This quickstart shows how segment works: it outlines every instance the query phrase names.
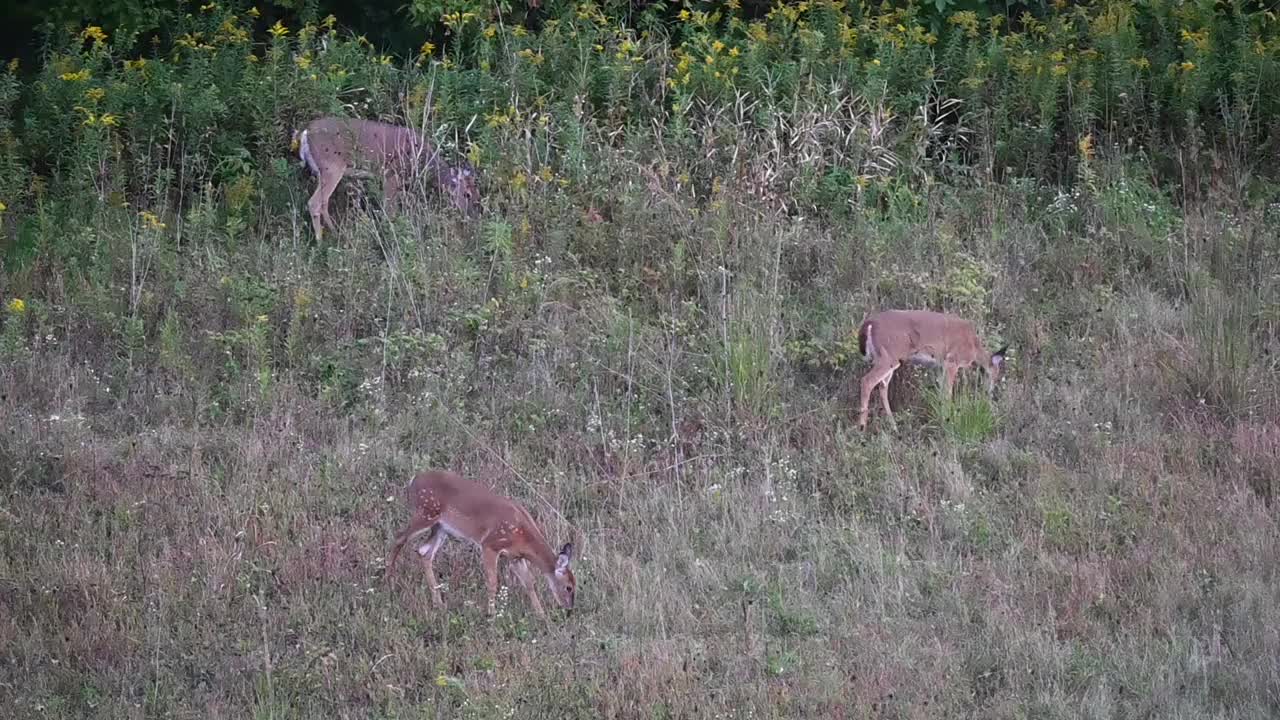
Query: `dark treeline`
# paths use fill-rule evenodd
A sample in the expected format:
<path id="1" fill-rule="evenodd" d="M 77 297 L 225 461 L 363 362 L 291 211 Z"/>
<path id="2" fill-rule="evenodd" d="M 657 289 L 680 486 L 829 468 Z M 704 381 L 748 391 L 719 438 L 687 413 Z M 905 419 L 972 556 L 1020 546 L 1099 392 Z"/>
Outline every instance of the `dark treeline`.
<path id="1" fill-rule="evenodd" d="M 102 26 L 119 43 L 124 37 L 133 36 L 135 45 L 147 43 L 154 36 L 162 37 L 178 15 L 197 11 L 207 3 L 176 0 L 114 0 L 110 2 L 93 2 L 89 0 L 11 0 L 5 23 L 0 25 L 0 47 L 5 58 L 18 58 L 29 68 L 40 54 L 51 34 L 65 33 L 92 24 Z M 292 25 L 333 14 L 346 27 L 389 51 L 403 54 L 420 44 L 425 33 L 430 31 L 412 22 L 403 0 L 323 0 L 304 2 L 293 0 L 268 0 L 255 4 L 261 13 L 256 28 L 259 38 L 265 36 L 265 29 L 278 20 Z"/>
<path id="2" fill-rule="evenodd" d="M 535 31 L 544 18 L 556 16 L 562 5 L 577 5 L 579 0 L 506 0 L 494 4 L 474 0 L 261 0 L 256 5 L 261 14 L 256 27 L 259 38 L 265 37 L 265 29 L 278 20 L 292 25 L 333 15 L 347 28 L 389 53 L 404 55 L 411 53 L 427 38 L 439 45 L 446 39 L 437 18 L 441 12 L 485 8 L 491 13 L 497 8 L 505 22 L 522 24 Z M 193 0 L 114 0 L 105 3 L 91 0 L 11 0 L 5 13 L 6 22 L 0 25 L 0 56 L 19 59 L 28 68 L 40 54 L 51 34 L 64 33 L 92 24 L 101 26 L 114 36 L 118 51 L 123 34 L 139 46 L 164 33 L 179 15 L 198 11 L 210 3 Z M 972 10 L 982 15 L 1003 15 L 1014 21 L 1026 11 L 1038 16 L 1049 9 L 1049 0 L 948 0 L 914 3 L 910 0 L 893 0 L 884 6 L 895 7 L 917 4 L 919 16 L 937 29 L 951 11 Z M 726 2 L 663 2 L 659 0 L 605 0 L 599 4 L 607 17 L 617 18 L 629 25 L 637 24 L 641 15 L 671 21 L 687 6 L 711 11 Z M 804 0 L 741 0 L 743 18 L 761 18 L 775 5 L 795 4 Z"/>

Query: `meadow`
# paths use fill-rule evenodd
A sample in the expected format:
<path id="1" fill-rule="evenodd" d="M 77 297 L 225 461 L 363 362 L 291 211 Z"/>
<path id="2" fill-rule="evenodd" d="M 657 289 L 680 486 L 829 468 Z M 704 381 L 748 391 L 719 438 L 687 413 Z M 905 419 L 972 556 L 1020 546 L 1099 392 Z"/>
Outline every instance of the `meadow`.
<path id="1" fill-rule="evenodd" d="M 463 2 L 410 4 L 425 41 L 413 57 L 394 56 L 319 13 L 291 25 L 234 2 L 196 6 L 153 42 L 91 24 L 53 34 L 38 68 L 11 63 L 0 85 L 0 716 L 18 718 L 1276 718 L 1280 709 L 1280 241 L 1280 20 L 1253 4 L 1111 0 L 1004 13 L 952 4 L 782 3 L 754 14 L 735 1 L 665 6 L 546 2 L 536 26 Z M 451 467 L 525 503 L 553 544 L 576 543 L 577 610 L 540 622 L 506 574 L 496 617 L 486 617 L 479 552 L 455 541 L 436 560 L 448 611 L 436 611 L 416 561 L 384 578 L 389 543 L 409 518 L 402 489 L 416 471 Z M 291 145 L 292 132 L 323 113 L 413 121 L 480 172 L 484 212 L 466 220 L 425 187 L 407 213 L 382 213 L 377 183 L 345 181 L 333 198 L 338 230 L 315 240 L 305 204 L 314 186 Z M 991 402 L 971 372 L 951 403 L 939 397 L 937 373 L 901 370 L 891 390 L 898 425 L 856 430 L 859 322 L 887 306 L 941 309 L 974 319 L 988 348 L 1011 345 L 1009 368 Z"/>

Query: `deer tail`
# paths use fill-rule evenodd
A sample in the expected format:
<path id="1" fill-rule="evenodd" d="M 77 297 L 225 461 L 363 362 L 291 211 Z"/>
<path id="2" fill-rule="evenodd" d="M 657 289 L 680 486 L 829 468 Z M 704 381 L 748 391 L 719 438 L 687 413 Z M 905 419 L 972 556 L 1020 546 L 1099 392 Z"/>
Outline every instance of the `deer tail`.
<path id="1" fill-rule="evenodd" d="M 308 130 L 304 130 L 298 135 L 299 147 L 299 157 L 309 169 L 313 175 L 319 175 L 319 170 L 314 158 L 310 150 L 308 136 Z"/>
<path id="2" fill-rule="evenodd" d="M 873 329 L 873 324 L 869 318 L 860 325 L 858 336 L 859 344 L 859 351 L 865 359 L 871 359 L 875 347 L 874 340 L 871 334 Z"/>

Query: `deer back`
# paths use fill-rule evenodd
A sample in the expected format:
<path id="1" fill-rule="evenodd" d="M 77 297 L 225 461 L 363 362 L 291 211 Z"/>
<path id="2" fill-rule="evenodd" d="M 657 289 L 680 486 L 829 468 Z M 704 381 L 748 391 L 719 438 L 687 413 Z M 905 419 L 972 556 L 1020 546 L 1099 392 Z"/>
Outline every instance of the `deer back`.
<path id="1" fill-rule="evenodd" d="M 335 161 L 362 172 L 391 171 L 407 175 L 420 168 L 436 174 L 441 164 L 435 146 L 420 133 L 411 128 L 377 121 L 349 118 L 323 117 L 312 122 L 307 129 L 310 151 L 320 166 Z"/>
<path id="2" fill-rule="evenodd" d="M 449 471 L 435 470 L 419 474 L 409 486 L 407 499 L 414 511 L 440 515 L 440 521 L 456 534 L 479 544 L 484 538 L 501 526 L 521 529 L 520 536 L 532 542 L 549 546 L 533 519 L 523 507 L 508 498 L 498 495 L 486 486 Z"/>
<path id="3" fill-rule="evenodd" d="M 889 356 L 896 360 L 905 360 L 914 356 L 926 356 L 940 360 L 949 356 L 964 362 L 977 361 L 984 352 L 973 325 L 970 321 L 949 314 L 922 310 L 886 310 L 868 318 L 863 327 L 863 345 L 867 344 L 865 336 L 870 335 L 870 344 L 876 353 Z"/>

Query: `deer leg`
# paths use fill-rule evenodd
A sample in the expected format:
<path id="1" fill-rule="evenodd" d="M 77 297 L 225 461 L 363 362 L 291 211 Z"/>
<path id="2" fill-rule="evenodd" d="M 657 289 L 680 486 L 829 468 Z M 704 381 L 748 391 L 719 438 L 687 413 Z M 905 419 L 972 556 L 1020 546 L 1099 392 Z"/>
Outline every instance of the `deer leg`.
<path id="1" fill-rule="evenodd" d="M 888 382 L 900 364 L 895 362 L 892 366 L 874 365 L 863 377 L 861 381 L 860 411 L 858 425 L 860 431 L 865 429 L 869 416 L 869 404 L 871 394 L 877 385 Z"/>
<path id="2" fill-rule="evenodd" d="M 491 617 L 496 614 L 496 596 L 498 588 L 498 576 L 497 565 L 500 552 L 486 548 L 483 551 L 483 563 L 487 588 L 487 605 L 488 613 Z"/>
<path id="3" fill-rule="evenodd" d="M 384 212 L 389 216 L 397 212 L 400 199 L 402 192 L 402 183 L 397 173 L 385 173 L 383 179 L 384 195 L 383 204 Z"/>
<path id="4" fill-rule="evenodd" d="M 883 408 L 892 428 L 897 429 L 896 423 L 890 405 L 888 395 L 888 389 L 894 373 L 894 371 L 890 371 L 883 381 L 879 384 L 879 394 Z"/>
<path id="5" fill-rule="evenodd" d="M 953 390 L 959 367 L 950 363 L 944 365 L 944 390 L 946 399 L 949 400 L 952 398 Z"/>
<path id="6" fill-rule="evenodd" d="M 448 534 L 440 530 L 438 524 L 434 530 L 432 536 L 427 543 L 421 546 L 419 550 L 430 587 L 434 606 L 440 609 L 444 604 L 440 592 L 439 583 L 435 574 L 433 565 L 434 557 L 447 542 Z"/>
<path id="7" fill-rule="evenodd" d="M 516 574 L 524 587 L 535 612 L 542 618 L 546 618 L 546 614 L 537 594 L 534 579 L 529 568 L 529 564 L 527 560 L 522 559 L 515 563 Z"/>
<path id="8" fill-rule="evenodd" d="M 323 231 L 323 223 L 327 221 L 331 229 L 333 225 L 328 214 L 328 203 L 332 194 L 343 176 L 343 168 L 331 169 L 326 167 L 320 174 L 317 188 L 308 201 L 308 206 L 317 240 L 321 239 Z"/>
<path id="9" fill-rule="evenodd" d="M 393 572 L 399 555 L 403 547 L 409 540 L 426 532 L 433 530 L 438 520 L 438 516 L 429 516 L 415 515 L 408 527 L 397 536 L 392 547 L 384 579 L 389 579 Z"/>

